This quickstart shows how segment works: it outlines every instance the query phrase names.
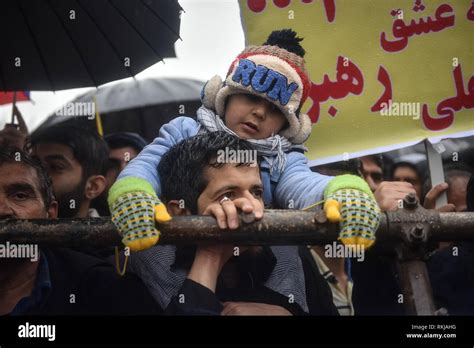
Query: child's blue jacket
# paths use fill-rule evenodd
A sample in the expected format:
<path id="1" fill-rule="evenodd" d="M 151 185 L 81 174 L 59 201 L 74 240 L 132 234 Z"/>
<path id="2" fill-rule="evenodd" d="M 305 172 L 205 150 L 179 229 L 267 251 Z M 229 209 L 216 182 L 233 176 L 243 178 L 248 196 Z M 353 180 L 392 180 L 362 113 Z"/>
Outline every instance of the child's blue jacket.
<path id="1" fill-rule="evenodd" d="M 301 209 L 323 199 L 323 193 L 326 186 L 333 177 L 312 172 L 308 166 L 306 157 L 301 152 L 293 151 L 286 154 L 286 165 L 282 172 L 274 170 L 271 176 L 268 161 L 264 160 L 260 163 L 262 181 L 264 186 L 264 204 L 277 208 Z M 176 118 L 161 127 L 158 137 L 150 144 L 143 149 L 140 154 L 129 163 L 121 173 L 118 179 L 130 176 L 142 178 L 150 182 L 159 198 L 161 195 L 161 188 L 158 170 L 158 165 L 163 155 L 174 145 L 197 134 L 200 128 L 200 124 L 192 118 L 183 116 Z"/>

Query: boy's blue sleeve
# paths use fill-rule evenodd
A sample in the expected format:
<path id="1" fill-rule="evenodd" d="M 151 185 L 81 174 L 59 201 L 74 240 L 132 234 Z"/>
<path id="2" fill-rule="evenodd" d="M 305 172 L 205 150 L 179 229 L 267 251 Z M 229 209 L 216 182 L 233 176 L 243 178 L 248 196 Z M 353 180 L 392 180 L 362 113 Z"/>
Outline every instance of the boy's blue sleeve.
<path id="1" fill-rule="evenodd" d="M 287 161 L 285 169 L 281 175 L 275 188 L 274 195 L 274 199 L 279 207 L 284 208 L 302 209 L 323 199 L 323 193 L 326 186 L 334 177 L 312 172 L 307 163 L 307 159 L 302 153 L 296 152 L 290 152 L 287 156 Z"/>
<path id="2" fill-rule="evenodd" d="M 158 165 L 162 157 L 171 147 L 185 139 L 190 137 L 196 135 L 199 128 L 199 123 L 193 119 L 188 117 L 178 117 L 161 127 L 158 137 L 151 143 L 144 148 L 137 157 L 132 160 L 119 175 L 118 180 L 130 176 L 141 178 L 147 180 L 152 186 L 158 196 L 161 196 L 161 189 L 160 180 L 158 172 Z"/>

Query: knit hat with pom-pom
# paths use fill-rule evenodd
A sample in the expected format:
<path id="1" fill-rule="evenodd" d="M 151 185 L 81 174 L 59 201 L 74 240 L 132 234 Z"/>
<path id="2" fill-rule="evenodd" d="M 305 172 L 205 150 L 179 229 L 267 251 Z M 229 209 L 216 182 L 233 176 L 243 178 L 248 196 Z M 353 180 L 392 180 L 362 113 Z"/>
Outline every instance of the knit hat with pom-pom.
<path id="1" fill-rule="evenodd" d="M 311 84 L 305 65 L 304 58 L 305 51 L 300 44 L 301 38 L 297 38 L 297 33 L 290 29 L 285 29 L 277 31 L 273 31 L 262 46 L 248 46 L 238 55 L 229 68 L 225 82 L 217 75 L 207 82 L 202 91 L 202 101 L 204 106 L 217 112 L 219 116 L 224 116 L 226 99 L 232 94 L 249 93 L 264 98 L 277 106 L 287 118 L 289 125 L 279 133 L 294 144 L 301 144 L 308 138 L 311 132 L 311 121 L 308 115 L 300 112 L 310 90 Z"/>

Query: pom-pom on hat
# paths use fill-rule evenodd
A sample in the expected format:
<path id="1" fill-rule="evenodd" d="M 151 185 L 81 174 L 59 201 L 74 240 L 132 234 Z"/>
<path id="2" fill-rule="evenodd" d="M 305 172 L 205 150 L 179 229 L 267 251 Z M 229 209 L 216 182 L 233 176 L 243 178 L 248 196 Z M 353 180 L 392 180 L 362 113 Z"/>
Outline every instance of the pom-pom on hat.
<path id="1" fill-rule="evenodd" d="M 208 81 L 203 89 L 201 98 L 204 106 L 217 112 L 220 116 L 224 117 L 226 100 L 231 94 L 246 93 L 253 94 L 263 98 L 276 105 L 287 118 L 289 126 L 279 133 L 295 144 L 301 144 L 308 138 L 311 132 L 311 121 L 309 116 L 300 112 L 302 106 L 308 96 L 311 84 L 305 65 L 304 58 L 305 51 L 300 44 L 301 38 L 296 37 L 297 33 L 290 29 L 284 29 L 277 31 L 273 31 L 262 46 L 248 46 L 239 54 L 230 67 L 224 82 L 219 76 L 215 76 Z"/>

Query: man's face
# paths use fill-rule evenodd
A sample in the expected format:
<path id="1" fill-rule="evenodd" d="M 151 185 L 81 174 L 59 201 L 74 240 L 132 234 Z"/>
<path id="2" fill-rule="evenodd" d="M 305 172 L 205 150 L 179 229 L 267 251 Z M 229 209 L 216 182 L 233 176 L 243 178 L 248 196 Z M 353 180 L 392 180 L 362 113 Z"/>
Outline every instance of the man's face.
<path id="1" fill-rule="evenodd" d="M 219 202 L 225 195 L 232 200 L 239 198 L 247 198 L 253 203 L 257 203 L 263 205 L 263 197 L 262 199 L 263 188 L 259 168 L 255 166 L 253 167 L 244 165 L 236 167 L 235 164 L 226 164 L 219 168 L 207 167 L 204 172 L 208 185 L 198 198 L 198 215 L 201 215 L 208 206 L 212 203 Z"/>
<path id="2" fill-rule="evenodd" d="M 455 176 L 451 181 L 450 179 L 450 184 L 447 193 L 447 197 L 448 203 L 454 204 L 456 208 L 456 212 L 467 212 L 467 204 L 466 200 L 467 194 L 467 186 L 469 179 L 468 177 L 459 176 Z"/>
<path id="3" fill-rule="evenodd" d="M 82 175 L 82 167 L 75 157 L 71 148 L 64 144 L 52 143 L 40 143 L 35 146 L 35 153 L 40 159 L 52 179 L 54 193 L 59 204 L 59 217 L 72 217 L 76 215 L 84 198 L 84 190 L 85 184 Z"/>
<path id="4" fill-rule="evenodd" d="M 273 134 L 277 134 L 282 129 L 286 122 L 286 118 L 276 106 L 265 99 L 249 94 L 236 94 L 230 96 L 228 102 L 225 113 L 225 122 L 226 126 L 237 134 L 241 139 L 264 139 L 269 137 Z"/>
<path id="5" fill-rule="evenodd" d="M 25 219 L 55 218 L 57 211 L 55 201 L 51 207 L 46 207 L 39 189 L 39 181 L 35 169 L 19 163 L 7 163 L 0 166 L 0 219 L 8 218 Z"/>
<path id="6" fill-rule="evenodd" d="M 361 157 L 362 167 L 362 174 L 365 180 L 368 184 L 373 193 L 383 180 L 383 175 L 382 168 L 377 165 L 370 157 Z"/>
<path id="7" fill-rule="evenodd" d="M 129 146 L 109 150 L 109 168 L 106 175 L 106 181 L 107 185 L 105 191 L 106 193 L 116 180 L 119 174 L 131 160 L 135 158 L 138 154 L 135 148 Z"/>
<path id="8" fill-rule="evenodd" d="M 418 197 L 422 199 L 422 183 L 416 171 L 412 168 L 408 166 L 398 166 L 394 172 L 393 176 L 393 180 L 396 181 L 402 181 L 406 182 L 411 183 L 416 191 Z"/>

